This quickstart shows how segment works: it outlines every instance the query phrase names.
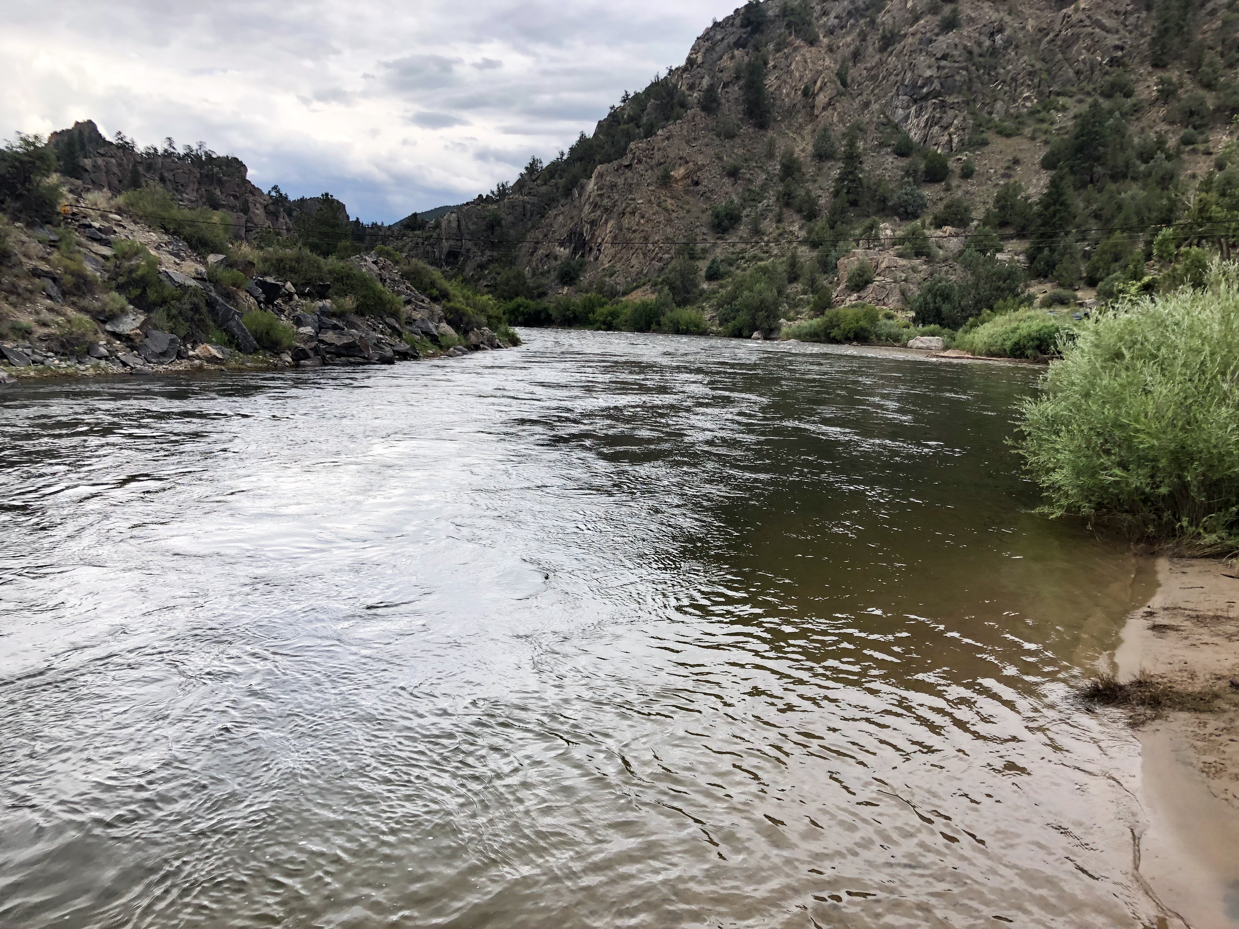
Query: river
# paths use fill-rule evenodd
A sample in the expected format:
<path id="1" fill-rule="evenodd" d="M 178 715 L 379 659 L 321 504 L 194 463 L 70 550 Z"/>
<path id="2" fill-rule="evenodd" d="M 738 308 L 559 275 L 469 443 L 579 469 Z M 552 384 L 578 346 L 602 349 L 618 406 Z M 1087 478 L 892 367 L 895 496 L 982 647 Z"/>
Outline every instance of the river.
<path id="1" fill-rule="evenodd" d="M 1039 372 L 1028 367 L 931 363 L 833 347 L 613 333 L 530 331 L 521 349 L 389 368 L 48 382 L 0 391 L 0 923 L 6 927 L 320 926 L 325 927 L 906 927 L 1014 924 L 1092 927 L 1152 925 L 1158 913 L 1132 870 L 1140 748 L 1118 718 L 1084 712 L 1070 688 L 1117 641 L 1124 615 L 1147 595 L 1151 578 L 1125 548 L 1030 512 L 1038 500 L 1006 442 Z"/>

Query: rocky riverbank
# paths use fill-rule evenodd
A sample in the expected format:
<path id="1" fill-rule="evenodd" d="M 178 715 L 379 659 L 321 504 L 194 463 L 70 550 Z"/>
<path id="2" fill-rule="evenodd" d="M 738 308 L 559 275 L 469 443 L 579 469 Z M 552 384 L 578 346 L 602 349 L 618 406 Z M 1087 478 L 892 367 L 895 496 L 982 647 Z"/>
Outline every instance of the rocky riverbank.
<path id="1" fill-rule="evenodd" d="M 385 290 L 386 308 L 382 314 L 358 312 L 355 299 L 333 297 L 331 282 L 300 285 L 259 272 L 256 263 L 242 255 L 211 254 L 203 260 L 181 240 L 119 211 L 91 207 L 84 197 L 71 197 L 58 228 L 14 224 L 5 228 L 4 252 L 0 260 L 0 384 L 31 377 L 118 375 L 205 368 L 318 367 L 394 363 L 498 349 L 510 345 L 485 326 L 474 323 L 461 331 L 449 324 L 441 304 L 420 293 L 391 261 L 371 253 L 349 259 L 354 278 L 364 275 Z M 264 327 L 252 333 L 245 320 Z"/>

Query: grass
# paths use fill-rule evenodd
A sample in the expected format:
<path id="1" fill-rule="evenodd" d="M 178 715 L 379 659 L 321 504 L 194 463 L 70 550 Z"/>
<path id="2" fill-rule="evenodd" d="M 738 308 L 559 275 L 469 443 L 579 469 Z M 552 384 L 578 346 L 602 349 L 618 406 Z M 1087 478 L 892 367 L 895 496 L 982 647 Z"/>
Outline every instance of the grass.
<path id="1" fill-rule="evenodd" d="M 1239 548 L 1239 268 L 1217 263 L 1205 288 L 1126 302 L 1077 326 L 1075 342 L 1064 346 L 1062 360 L 1052 364 L 1042 384 L 1041 396 L 1023 404 L 1020 447 L 1028 472 L 1042 486 L 1050 515 L 1074 514 L 1115 525 L 1136 541 L 1201 554 L 1233 552 Z"/>
<path id="2" fill-rule="evenodd" d="M 1052 315 L 1043 310 L 1025 309 L 998 315 L 958 334 L 955 341 L 955 347 L 980 356 L 1026 359 L 1038 359 L 1058 354 L 1061 340 L 1073 331 L 1071 322 L 1064 318 Z"/>
<path id="3" fill-rule="evenodd" d="M 231 221 L 226 214 L 204 209 L 186 209 L 179 206 L 168 191 L 162 188 L 148 187 L 129 191 L 119 198 L 118 205 L 148 225 L 158 227 L 180 238 L 200 254 L 221 253 L 227 251 L 231 230 Z"/>
<path id="4" fill-rule="evenodd" d="M 242 323 L 262 349 L 276 354 L 287 351 L 295 344 L 296 331 L 292 327 L 267 310 L 258 309 L 247 312 L 242 316 Z"/>
<path id="5" fill-rule="evenodd" d="M 1106 673 L 1095 676 L 1082 687 L 1080 695 L 1086 702 L 1097 705 L 1116 707 L 1136 711 L 1139 719 L 1147 719 L 1168 710 L 1208 712 L 1215 708 L 1216 693 L 1202 690 L 1187 690 L 1176 687 L 1141 670 L 1135 677 L 1123 683 L 1113 674 Z"/>

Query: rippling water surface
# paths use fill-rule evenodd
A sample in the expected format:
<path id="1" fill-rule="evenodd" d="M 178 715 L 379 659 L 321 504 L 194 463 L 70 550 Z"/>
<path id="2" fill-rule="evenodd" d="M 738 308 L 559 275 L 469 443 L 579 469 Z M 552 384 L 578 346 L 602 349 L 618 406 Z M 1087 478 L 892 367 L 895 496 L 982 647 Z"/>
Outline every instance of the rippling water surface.
<path id="1" fill-rule="evenodd" d="M 1072 704 L 1066 686 L 1109 646 L 1144 581 L 1125 551 L 1029 513 L 1036 500 L 1003 442 L 1037 372 L 1022 368 L 933 364 L 804 346 L 600 333 L 532 332 L 520 350 L 380 369 L 49 384 L 0 392 L 0 923 L 6 927 L 326 926 L 593 927 L 898 927 L 995 925 L 1138 926 L 1154 913 L 1131 872 L 1136 808 L 1124 786 L 1137 761 L 1130 735 Z"/>

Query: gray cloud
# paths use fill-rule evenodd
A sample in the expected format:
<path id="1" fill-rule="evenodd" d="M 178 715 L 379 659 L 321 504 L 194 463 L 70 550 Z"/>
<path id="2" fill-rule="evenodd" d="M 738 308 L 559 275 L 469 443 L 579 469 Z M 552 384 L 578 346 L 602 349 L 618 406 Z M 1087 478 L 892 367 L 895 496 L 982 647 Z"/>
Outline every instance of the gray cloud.
<path id="1" fill-rule="evenodd" d="M 45 133 L 91 117 L 109 134 L 121 130 L 144 144 L 164 139 L 203 140 L 214 150 L 238 155 L 249 165 L 251 179 L 266 189 L 276 182 L 292 195 L 315 195 L 328 188 L 366 220 L 390 220 L 444 203 L 464 201 L 514 175 L 532 154 L 549 159 L 602 117 L 624 89 L 637 90 L 670 63 L 682 61 L 694 40 L 713 18 L 728 15 L 739 0 L 683 0 L 675 5 L 644 0 L 476 0 L 471 4 L 392 4 L 386 0 L 354 0 L 348 6 L 326 0 L 219 0 L 206 4 L 169 3 L 164 0 L 59 0 L 54 4 L 9 4 L 0 36 L 0 138 L 19 131 Z"/>

